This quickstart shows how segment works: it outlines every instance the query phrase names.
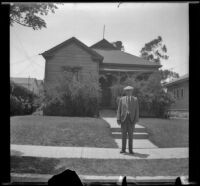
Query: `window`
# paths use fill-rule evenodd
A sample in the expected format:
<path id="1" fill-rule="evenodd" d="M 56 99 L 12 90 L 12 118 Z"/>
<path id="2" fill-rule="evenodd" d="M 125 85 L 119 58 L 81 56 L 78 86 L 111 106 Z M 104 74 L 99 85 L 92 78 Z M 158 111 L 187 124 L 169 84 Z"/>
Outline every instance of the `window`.
<path id="1" fill-rule="evenodd" d="M 74 71 L 76 72 L 73 72 L 73 80 L 79 81 L 77 80 L 79 80 L 79 76 L 78 71 Z"/>
<path id="2" fill-rule="evenodd" d="M 182 87 L 181 92 L 181 97 L 182 99 L 184 95 L 184 91 Z"/>
<path id="3" fill-rule="evenodd" d="M 173 93 L 174 91 L 174 98 L 176 98 L 176 89 L 174 89 Z"/>
<path id="4" fill-rule="evenodd" d="M 179 89 L 177 89 L 177 99 L 179 99 Z"/>

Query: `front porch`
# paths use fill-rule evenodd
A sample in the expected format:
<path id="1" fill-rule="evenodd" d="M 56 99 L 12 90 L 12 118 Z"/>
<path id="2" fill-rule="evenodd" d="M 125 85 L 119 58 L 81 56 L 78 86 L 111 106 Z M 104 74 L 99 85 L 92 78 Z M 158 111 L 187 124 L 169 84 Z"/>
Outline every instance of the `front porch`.
<path id="1" fill-rule="evenodd" d="M 99 81 L 101 89 L 101 97 L 100 108 L 103 109 L 116 109 L 117 103 L 117 97 L 120 97 L 124 95 L 123 88 L 123 84 L 128 78 L 132 79 L 136 79 L 137 77 L 137 80 L 147 79 L 152 72 L 154 71 L 150 70 L 130 69 L 118 69 L 104 68 L 100 70 Z"/>

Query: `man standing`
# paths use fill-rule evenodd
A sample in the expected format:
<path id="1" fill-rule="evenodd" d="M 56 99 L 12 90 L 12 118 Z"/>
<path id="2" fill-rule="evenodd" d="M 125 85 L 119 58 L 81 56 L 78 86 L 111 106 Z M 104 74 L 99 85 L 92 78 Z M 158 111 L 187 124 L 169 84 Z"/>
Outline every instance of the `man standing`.
<path id="1" fill-rule="evenodd" d="M 117 113 L 117 122 L 120 126 L 121 124 L 122 138 L 122 150 L 119 152 L 121 153 L 125 153 L 126 151 L 126 147 L 127 135 L 128 133 L 129 145 L 129 152 L 130 154 L 134 154 L 132 145 L 133 143 L 133 133 L 135 128 L 135 124 L 139 121 L 139 106 L 138 101 L 136 97 L 132 96 L 133 87 L 129 86 L 125 87 L 124 90 L 127 96 L 123 96 L 119 101 Z"/>

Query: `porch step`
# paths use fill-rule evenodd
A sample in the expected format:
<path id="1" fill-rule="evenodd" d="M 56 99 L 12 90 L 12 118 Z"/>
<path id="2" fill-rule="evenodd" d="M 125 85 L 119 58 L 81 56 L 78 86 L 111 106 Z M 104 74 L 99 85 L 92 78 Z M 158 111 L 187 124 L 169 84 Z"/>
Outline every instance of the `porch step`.
<path id="1" fill-rule="evenodd" d="M 133 135 L 133 139 L 148 139 L 148 133 L 144 132 L 134 132 Z M 121 132 L 112 132 L 112 137 L 116 139 L 121 139 L 122 137 Z"/>
<path id="2" fill-rule="evenodd" d="M 146 133 L 146 128 L 142 127 L 135 127 L 134 132 L 138 132 L 139 134 L 139 132 L 144 133 Z M 111 128 L 111 132 L 113 133 L 114 132 L 121 132 L 121 128 L 117 127 L 115 128 Z"/>

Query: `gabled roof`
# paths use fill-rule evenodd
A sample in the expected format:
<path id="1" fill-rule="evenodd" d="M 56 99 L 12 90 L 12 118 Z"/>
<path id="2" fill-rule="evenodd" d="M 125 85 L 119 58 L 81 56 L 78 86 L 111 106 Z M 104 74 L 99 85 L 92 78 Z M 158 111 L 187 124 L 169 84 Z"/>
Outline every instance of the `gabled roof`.
<path id="1" fill-rule="evenodd" d="M 50 55 L 54 52 L 60 48 L 64 46 L 66 46 L 72 43 L 75 43 L 86 51 L 90 54 L 96 59 L 101 60 L 103 60 L 103 57 L 99 54 L 94 51 L 89 47 L 76 38 L 74 37 L 73 37 L 69 39 L 54 47 L 40 54 L 41 55 L 45 58 L 45 57 Z"/>
<path id="2" fill-rule="evenodd" d="M 151 62 L 144 59 L 128 53 L 118 50 L 108 50 L 92 49 L 94 50 L 102 56 L 104 57 L 103 64 L 113 64 L 130 65 L 139 65 L 146 66 L 157 67 L 157 68 L 161 67 L 160 63 Z"/>
<path id="3" fill-rule="evenodd" d="M 188 73 L 178 78 L 164 84 L 164 86 L 169 86 L 177 84 L 185 81 L 189 80 L 189 74 Z"/>
<path id="4" fill-rule="evenodd" d="M 115 47 L 109 42 L 105 39 L 102 39 L 102 40 L 92 45 L 90 48 L 95 49 L 112 50 L 119 50 Z"/>

